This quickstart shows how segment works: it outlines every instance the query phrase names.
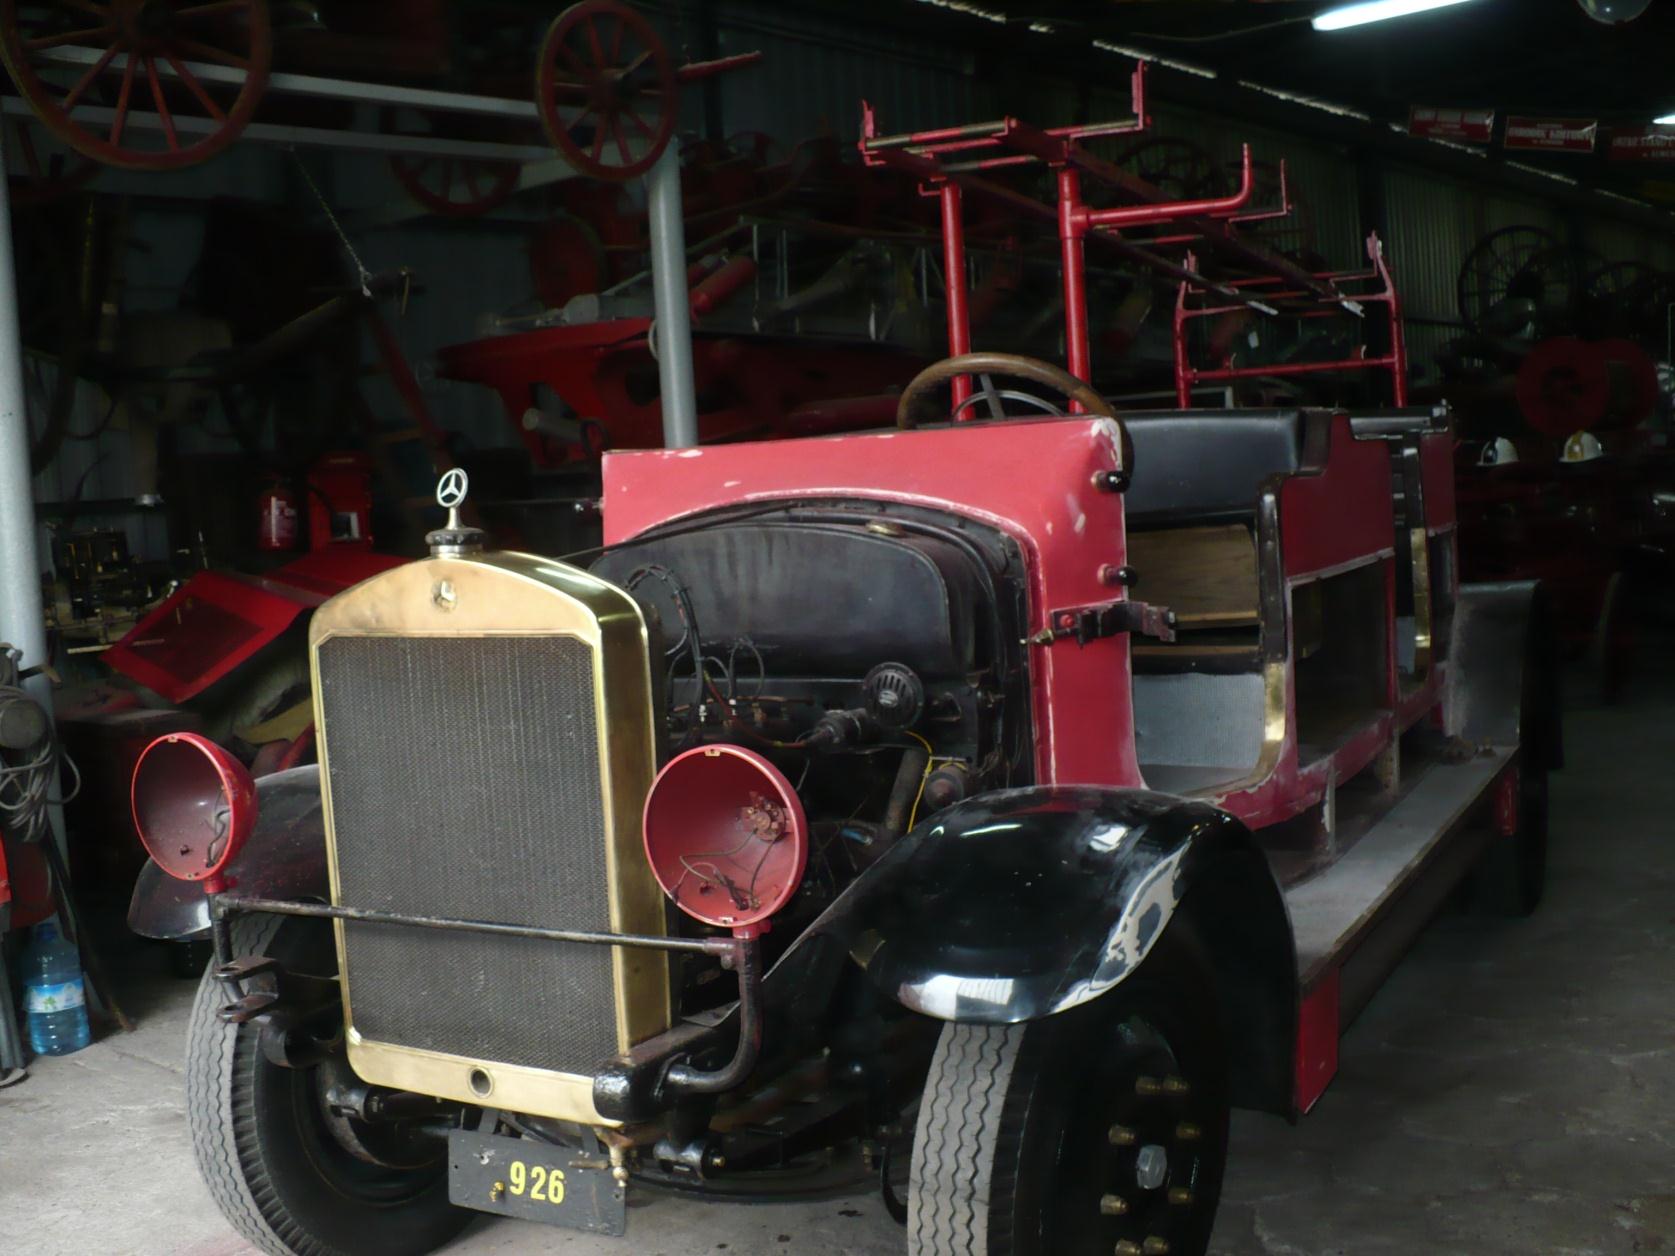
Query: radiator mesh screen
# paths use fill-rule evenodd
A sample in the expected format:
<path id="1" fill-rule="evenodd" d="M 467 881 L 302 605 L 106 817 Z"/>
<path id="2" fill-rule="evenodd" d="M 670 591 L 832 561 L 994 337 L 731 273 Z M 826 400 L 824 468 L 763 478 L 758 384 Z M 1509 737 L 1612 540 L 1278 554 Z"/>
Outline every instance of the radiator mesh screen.
<path id="1" fill-rule="evenodd" d="M 332 637 L 318 647 L 319 699 L 328 745 L 327 765 L 342 904 L 391 911 L 560 928 L 609 929 L 602 795 L 591 648 L 579 639 L 553 636 L 416 638 Z M 348 922 L 345 944 L 353 1024 L 365 1039 L 496 1062 L 587 1074 L 616 1050 L 611 948 Z"/>

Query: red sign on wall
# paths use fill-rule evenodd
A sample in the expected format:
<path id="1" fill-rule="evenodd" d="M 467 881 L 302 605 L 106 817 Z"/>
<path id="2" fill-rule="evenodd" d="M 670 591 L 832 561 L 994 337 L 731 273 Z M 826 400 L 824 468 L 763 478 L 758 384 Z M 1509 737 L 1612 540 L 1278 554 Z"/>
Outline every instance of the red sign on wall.
<path id="1" fill-rule="evenodd" d="M 1675 161 L 1675 126 L 1651 126 L 1635 129 L 1616 129 L 1611 134 L 1607 150 L 1610 160 L 1631 161 Z"/>
<path id="2" fill-rule="evenodd" d="M 1597 119 L 1561 119 L 1507 116 L 1503 143 L 1506 148 L 1549 151 L 1590 153 L 1594 150 L 1598 128 Z"/>
<path id="3" fill-rule="evenodd" d="M 1466 143 L 1487 145 L 1491 140 L 1495 115 L 1492 109 L 1468 109 L 1415 106 L 1410 109 L 1408 130 L 1411 135 Z"/>

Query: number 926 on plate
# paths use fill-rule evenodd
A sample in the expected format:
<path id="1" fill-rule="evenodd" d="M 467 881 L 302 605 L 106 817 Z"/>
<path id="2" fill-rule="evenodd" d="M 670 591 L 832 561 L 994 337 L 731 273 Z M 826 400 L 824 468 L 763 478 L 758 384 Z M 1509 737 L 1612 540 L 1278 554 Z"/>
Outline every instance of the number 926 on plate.
<path id="1" fill-rule="evenodd" d="M 608 1170 L 580 1150 L 527 1139 L 457 1130 L 449 1133 L 449 1196 L 451 1203 L 482 1211 L 608 1235 L 623 1235 L 626 1227 L 625 1189 Z"/>

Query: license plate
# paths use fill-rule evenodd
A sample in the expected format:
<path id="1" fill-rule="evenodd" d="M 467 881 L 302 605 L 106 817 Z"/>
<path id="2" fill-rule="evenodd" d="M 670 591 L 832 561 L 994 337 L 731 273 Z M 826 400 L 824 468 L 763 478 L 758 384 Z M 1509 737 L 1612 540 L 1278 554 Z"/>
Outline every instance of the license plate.
<path id="1" fill-rule="evenodd" d="M 456 1130 L 449 1133 L 449 1198 L 453 1204 L 487 1212 L 618 1237 L 626 1230 L 626 1189 L 613 1178 L 610 1170 L 576 1150 L 524 1139 Z"/>

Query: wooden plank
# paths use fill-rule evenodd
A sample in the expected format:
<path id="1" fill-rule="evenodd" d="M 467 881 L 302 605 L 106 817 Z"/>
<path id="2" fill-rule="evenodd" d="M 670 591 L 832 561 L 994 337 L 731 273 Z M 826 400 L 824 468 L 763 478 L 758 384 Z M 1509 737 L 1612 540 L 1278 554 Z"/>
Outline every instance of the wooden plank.
<path id="1" fill-rule="evenodd" d="M 1179 628 L 1257 625 L 1259 614 L 1258 568 L 1254 541 L 1248 529 L 1241 524 L 1135 531 L 1128 535 L 1128 561 L 1138 575 L 1143 598 L 1150 603 L 1165 605 L 1175 612 Z"/>
<path id="2" fill-rule="evenodd" d="M 1512 748 L 1500 747 L 1461 764 L 1439 763 L 1426 770 L 1397 804 L 1330 867 L 1313 877 L 1284 890 L 1292 922 L 1300 977 L 1305 990 L 1339 962 L 1393 905 L 1404 889 L 1479 802 L 1515 752 Z"/>

